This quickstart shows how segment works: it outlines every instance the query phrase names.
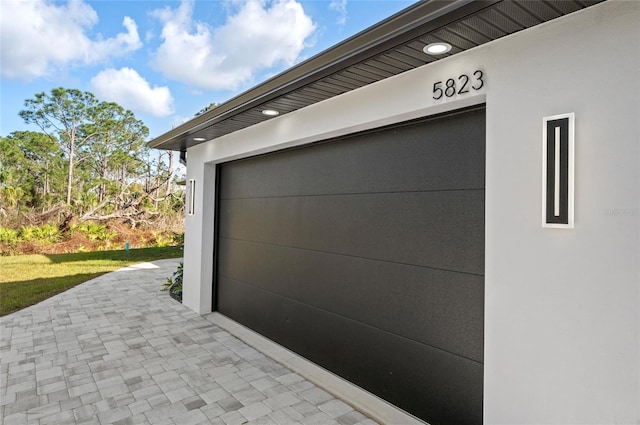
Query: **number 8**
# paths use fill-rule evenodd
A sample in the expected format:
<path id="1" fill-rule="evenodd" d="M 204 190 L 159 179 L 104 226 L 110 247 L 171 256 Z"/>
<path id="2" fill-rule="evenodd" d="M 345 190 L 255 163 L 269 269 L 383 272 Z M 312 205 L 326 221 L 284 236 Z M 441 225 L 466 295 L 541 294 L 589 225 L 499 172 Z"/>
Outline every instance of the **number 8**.
<path id="1" fill-rule="evenodd" d="M 445 94 L 447 97 L 451 97 L 455 95 L 456 89 L 455 84 L 455 80 L 451 79 L 449 79 L 446 81 L 446 85 Z"/>

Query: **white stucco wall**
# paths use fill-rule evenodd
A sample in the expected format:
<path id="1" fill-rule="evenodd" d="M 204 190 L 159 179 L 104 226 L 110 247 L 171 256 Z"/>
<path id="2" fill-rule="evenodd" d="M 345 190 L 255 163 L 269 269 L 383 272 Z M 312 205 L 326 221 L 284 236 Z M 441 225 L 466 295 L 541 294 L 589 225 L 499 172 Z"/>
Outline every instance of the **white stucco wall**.
<path id="1" fill-rule="evenodd" d="M 485 102 L 487 106 L 485 337 L 485 424 L 640 424 L 640 1 L 610 1 L 446 59 L 192 148 L 188 152 L 188 179 L 196 179 L 196 214 L 186 218 L 184 304 L 202 314 L 211 311 L 215 163 L 244 157 Z M 575 230 L 541 228 L 541 189 L 542 117 L 569 112 L 576 113 L 576 162 Z M 486 76 L 486 84 L 479 92 L 438 101 L 432 100 L 432 83 L 472 72 L 480 68 Z"/>
<path id="2" fill-rule="evenodd" d="M 488 423 L 515 424 L 640 424 L 639 366 L 640 220 L 639 200 L 640 184 L 640 95 L 640 2 L 626 2 L 606 4 L 487 47 L 493 84 L 488 95 L 487 134 L 485 361 L 485 415 Z M 576 112 L 575 230 L 543 229 L 539 223 L 541 167 L 541 117 L 568 112 Z M 629 216 L 610 216 L 614 210 L 629 211 Z"/>

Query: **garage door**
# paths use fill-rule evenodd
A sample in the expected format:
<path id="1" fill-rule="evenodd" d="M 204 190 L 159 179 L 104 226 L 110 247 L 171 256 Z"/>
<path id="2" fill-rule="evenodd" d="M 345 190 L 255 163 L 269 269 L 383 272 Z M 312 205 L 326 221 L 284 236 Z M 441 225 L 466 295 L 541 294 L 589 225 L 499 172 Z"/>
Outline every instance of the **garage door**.
<path id="1" fill-rule="evenodd" d="M 223 164 L 219 169 L 217 261 L 215 287 L 215 308 L 220 312 L 432 424 L 482 424 L 484 283 L 485 109 L 473 109 L 429 119 L 404 123 L 300 148 Z"/>

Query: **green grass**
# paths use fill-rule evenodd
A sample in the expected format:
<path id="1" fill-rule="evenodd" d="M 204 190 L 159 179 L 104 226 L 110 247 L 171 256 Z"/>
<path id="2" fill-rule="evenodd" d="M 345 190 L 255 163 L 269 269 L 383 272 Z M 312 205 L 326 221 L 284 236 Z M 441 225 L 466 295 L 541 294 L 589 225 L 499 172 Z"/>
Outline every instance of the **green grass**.
<path id="1" fill-rule="evenodd" d="M 132 264 L 163 259 L 182 257 L 182 250 L 177 247 L 163 247 L 159 248 L 132 249 L 128 252 L 123 250 L 65 254 L 45 255 L 29 255 L 0 257 L 0 316 L 6 315 L 44 300 L 81 283 L 107 273 Z"/>

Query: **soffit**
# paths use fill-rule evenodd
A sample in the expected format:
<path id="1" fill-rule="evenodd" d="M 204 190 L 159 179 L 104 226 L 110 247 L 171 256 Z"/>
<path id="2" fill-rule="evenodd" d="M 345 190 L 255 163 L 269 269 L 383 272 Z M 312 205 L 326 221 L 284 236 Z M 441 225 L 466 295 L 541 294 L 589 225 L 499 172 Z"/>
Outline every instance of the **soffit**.
<path id="1" fill-rule="evenodd" d="M 271 119 L 261 112 L 266 109 L 275 109 L 282 115 L 452 55 L 591 6 L 605 0 L 574 0 L 516 1 L 510 0 L 486 1 L 456 0 L 448 1 L 432 0 L 418 3 L 257 86 L 154 139 L 149 144 L 152 148 L 183 151 L 187 148 Z M 441 56 L 429 56 L 423 52 L 423 46 L 435 42 L 446 42 L 452 45 L 451 51 Z"/>

